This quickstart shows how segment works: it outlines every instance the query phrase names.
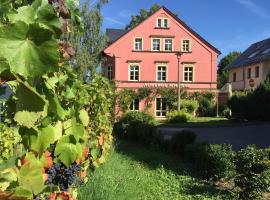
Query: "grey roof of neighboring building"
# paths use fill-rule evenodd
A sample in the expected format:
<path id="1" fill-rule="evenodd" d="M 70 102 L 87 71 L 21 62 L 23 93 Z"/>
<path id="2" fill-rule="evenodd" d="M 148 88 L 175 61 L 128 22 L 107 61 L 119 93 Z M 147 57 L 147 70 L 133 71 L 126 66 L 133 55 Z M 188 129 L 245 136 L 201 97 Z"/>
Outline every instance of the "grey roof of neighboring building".
<path id="1" fill-rule="evenodd" d="M 245 51 L 234 61 L 229 65 L 225 68 L 225 70 L 229 70 L 240 67 L 244 67 L 261 62 L 265 61 L 270 60 L 270 38 L 264 40 L 253 44 Z"/>
<path id="2" fill-rule="evenodd" d="M 112 43 L 118 39 L 126 33 L 128 31 L 121 29 L 115 29 L 109 28 L 107 29 L 106 30 L 106 34 L 109 38 L 109 43 Z"/>

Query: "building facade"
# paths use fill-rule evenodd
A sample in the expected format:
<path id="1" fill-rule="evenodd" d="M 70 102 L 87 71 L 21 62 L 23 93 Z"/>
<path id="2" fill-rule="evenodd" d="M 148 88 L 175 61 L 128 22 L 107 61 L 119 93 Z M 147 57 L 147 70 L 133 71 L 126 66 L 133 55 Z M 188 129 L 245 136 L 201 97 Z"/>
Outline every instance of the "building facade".
<path id="1" fill-rule="evenodd" d="M 178 63 L 180 66 L 180 77 L 181 87 L 185 87 L 189 91 L 215 91 L 217 87 L 216 80 L 217 58 L 220 52 L 189 27 L 165 7 L 162 7 L 154 13 L 148 18 L 132 29 L 128 31 L 113 29 L 108 29 L 107 34 L 110 39 L 110 45 L 103 51 L 106 58 L 105 68 L 104 72 L 109 79 L 116 81 L 117 91 L 126 88 L 136 89 L 144 87 L 169 87 L 176 88 L 178 81 Z M 166 115 L 163 97 L 156 97 L 150 110 L 156 117 L 163 117 Z M 142 111 L 144 107 L 143 102 L 139 102 L 135 100 L 136 106 L 130 106 Z"/>
<path id="2" fill-rule="evenodd" d="M 243 52 L 234 62 L 224 69 L 229 71 L 229 78 L 228 82 L 232 84 L 232 90 L 247 90 L 255 88 L 260 85 L 260 83 L 264 81 L 270 71 L 270 38 L 265 40 L 264 40 L 251 45 L 248 49 Z"/>

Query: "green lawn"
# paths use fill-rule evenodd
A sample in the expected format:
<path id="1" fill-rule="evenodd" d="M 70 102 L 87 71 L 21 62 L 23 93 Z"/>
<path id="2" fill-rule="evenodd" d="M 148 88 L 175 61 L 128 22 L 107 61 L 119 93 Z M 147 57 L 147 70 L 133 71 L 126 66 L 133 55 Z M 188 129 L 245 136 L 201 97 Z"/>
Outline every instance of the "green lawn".
<path id="1" fill-rule="evenodd" d="M 184 165 L 182 161 L 178 157 L 166 154 L 154 149 L 145 147 L 131 143 L 121 142 L 122 143 L 117 145 L 117 149 L 112 153 L 108 162 L 93 173 L 89 173 L 89 182 L 79 189 L 78 200 L 131 200 L 136 199 L 171 200 L 191 200 L 222 199 L 226 200 L 235 199 L 230 192 L 217 189 L 201 181 L 196 180 L 190 176 L 190 166 Z"/>

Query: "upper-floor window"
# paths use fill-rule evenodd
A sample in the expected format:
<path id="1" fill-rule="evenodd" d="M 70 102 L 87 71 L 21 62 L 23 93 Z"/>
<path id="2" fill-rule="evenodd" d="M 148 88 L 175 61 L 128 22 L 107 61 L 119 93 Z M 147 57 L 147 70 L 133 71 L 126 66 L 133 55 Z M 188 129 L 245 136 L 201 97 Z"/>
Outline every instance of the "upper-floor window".
<path id="1" fill-rule="evenodd" d="M 194 67 L 191 65 L 186 65 L 188 66 L 184 66 L 184 82 L 193 82 L 194 78 Z"/>
<path id="2" fill-rule="evenodd" d="M 112 66 L 108 66 L 107 75 L 108 79 L 111 81 L 113 78 L 113 70 Z"/>
<path id="3" fill-rule="evenodd" d="M 171 39 L 164 39 L 164 51 L 172 51 L 173 49 L 173 40 Z"/>
<path id="4" fill-rule="evenodd" d="M 160 19 L 157 19 L 157 27 L 161 28 L 162 26 L 162 19 L 158 18 Z"/>
<path id="5" fill-rule="evenodd" d="M 182 51 L 185 52 L 191 52 L 191 41 L 189 39 L 185 39 L 183 40 L 182 41 Z"/>
<path id="6" fill-rule="evenodd" d="M 137 64 L 130 64 L 129 69 L 129 80 L 132 81 L 139 81 L 139 74 L 140 76 L 139 69 L 139 65 Z"/>
<path id="7" fill-rule="evenodd" d="M 167 75 L 167 66 L 159 65 L 157 67 L 157 81 L 166 81 Z"/>
<path id="8" fill-rule="evenodd" d="M 169 26 L 168 19 L 166 18 L 158 18 L 157 21 L 156 27 L 159 28 L 168 28 Z"/>
<path id="9" fill-rule="evenodd" d="M 152 50 L 155 51 L 160 51 L 161 49 L 161 39 L 155 38 L 153 39 L 152 40 Z"/>
<path id="10" fill-rule="evenodd" d="M 258 65 L 255 69 L 255 76 L 257 79 L 260 75 L 260 69 Z"/>
<path id="11" fill-rule="evenodd" d="M 139 99 L 134 99 L 131 101 L 130 110 L 133 111 L 139 111 Z"/>
<path id="12" fill-rule="evenodd" d="M 143 39 L 141 38 L 135 38 L 134 41 L 134 50 L 137 51 L 142 51 L 143 49 Z"/>
<path id="13" fill-rule="evenodd" d="M 237 76 L 236 72 L 233 72 L 233 82 L 236 82 L 237 78 Z"/>
<path id="14" fill-rule="evenodd" d="M 251 77 L 251 68 L 248 68 L 248 72 L 247 77 L 249 80 Z"/>

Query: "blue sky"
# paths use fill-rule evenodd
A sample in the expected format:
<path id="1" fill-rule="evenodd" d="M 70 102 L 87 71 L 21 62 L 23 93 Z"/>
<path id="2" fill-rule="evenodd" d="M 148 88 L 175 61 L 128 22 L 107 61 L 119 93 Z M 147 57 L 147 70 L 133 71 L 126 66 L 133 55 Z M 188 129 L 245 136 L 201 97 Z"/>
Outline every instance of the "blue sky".
<path id="1" fill-rule="evenodd" d="M 155 3 L 166 6 L 170 10 L 175 13 L 193 29 L 221 51 L 222 53 L 221 57 L 234 50 L 242 51 L 246 49 L 250 44 L 270 37 L 270 0 L 155 0 L 110 0 L 109 3 L 102 8 L 102 13 L 104 18 L 103 29 L 110 28 L 124 28 L 126 24 L 130 21 L 131 15 L 135 15 L 139 13 L 140 8 L 150 8 Z M 92 1 L 94 4 L 95 0 Z"/>

